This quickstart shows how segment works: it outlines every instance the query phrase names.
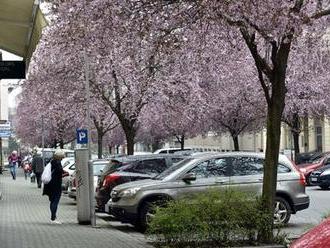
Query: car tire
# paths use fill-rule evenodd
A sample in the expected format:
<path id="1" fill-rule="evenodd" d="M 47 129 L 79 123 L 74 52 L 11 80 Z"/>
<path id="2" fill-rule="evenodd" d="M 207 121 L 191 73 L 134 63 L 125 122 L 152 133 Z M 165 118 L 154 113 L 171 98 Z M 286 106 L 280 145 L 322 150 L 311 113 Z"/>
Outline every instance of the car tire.
<path id="1" fill-rule="evenodd" d="M 148 218 L 154 213 L 154 209 L 156 202 L 157 201 L 153 201 L 149 202 L 144 202 L 140 209 L 139 215 L 137 220 L 134 224 L 135 228 L 139 231 L 144 233 L 146 230 L 150 221 L 150 218 L 148 221 Z"/>
<path id="2" fill-rule="evenodd" d="M 324 190 L 327 190 L 329 187 L 329 185 L 323 184 L 324 185 L 320 185 L 320 188 Z"/>
<path id="3" fill-rule="evenodd" d="M 281 197 L 275 197 L 274 219 L 274 224 L 277 225 L 281 225 L 286 224 L 289 222 L 291 215 L 291 208 L 289 203 L 288 202 L 288 201 Z"/>

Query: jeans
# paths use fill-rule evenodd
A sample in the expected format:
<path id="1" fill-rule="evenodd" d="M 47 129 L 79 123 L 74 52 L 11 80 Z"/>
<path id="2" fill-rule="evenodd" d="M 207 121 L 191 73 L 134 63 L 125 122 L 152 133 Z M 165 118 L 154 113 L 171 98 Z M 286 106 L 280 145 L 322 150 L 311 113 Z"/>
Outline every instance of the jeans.
<path id="1" fill-rule="evenodd" d="M 13 178 L 13 180 L 16 180 L 16 173 L 17 165 L 16 164 L 12 164 L 11 166 L 10 164 L 10 172 Z"/>
<path id="2" fill-rule="evenodd" d="M 61 191 L 57 192 L 51 193 L 53 194 L 49 197 L 50 203 L 51 219 L 51 220 L 55 220 L 56 218 L 56 214 L 58 206 L 61 196 L 61 192 L 59 192 Z"/>

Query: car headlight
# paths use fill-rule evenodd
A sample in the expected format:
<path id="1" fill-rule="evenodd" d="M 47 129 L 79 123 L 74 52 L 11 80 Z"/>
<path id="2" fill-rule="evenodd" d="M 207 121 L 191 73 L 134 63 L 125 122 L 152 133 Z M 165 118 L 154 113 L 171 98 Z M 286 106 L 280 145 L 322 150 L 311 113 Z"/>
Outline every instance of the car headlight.
<path id="1" fill-rule="evenodd" d="M 303 174 L 304 173 L 308 171 L 304 168 L 300 168 L 300 170 Z"/>
<path id="2" fill-rule="evenodd" d="M 325 171 L 321 173 L 321 176 L 330 175 L 330 170 L 325 170 Z"/>
<path id="3" fill-rule="evenodd" d="M 141 188 L 137 187 L 135 188 L 127 189 L 119 193 L 119 197 L 123 198 L 127 198 L 134 197 L 140 189 Z"/>

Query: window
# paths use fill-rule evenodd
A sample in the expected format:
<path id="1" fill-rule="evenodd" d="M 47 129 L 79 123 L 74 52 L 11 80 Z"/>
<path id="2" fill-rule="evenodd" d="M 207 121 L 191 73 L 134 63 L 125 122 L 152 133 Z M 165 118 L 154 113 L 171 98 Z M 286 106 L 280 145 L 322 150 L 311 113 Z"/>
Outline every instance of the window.
<path id="1" fill-rule="evenodd" d="M 134 166 L 124 171 L 127 171 L 136 173 L 151 174 L 158 174 L 164 171 L 166 168 L 167 167 L 165 159 L 147 159 L 149 160 L 144 160 L 140 161 Z"/>
<path id="2" fill-rule="evenodd" d="M 229 158 L 217 158 L 219 159 L 214 159 L 202 162 L 189 171 L 188 173 L 195 173 L 196 177 L 199 178 L 219 177 L 229 176 L 228 175 L 228 162 Z"/>
<path id="3" fill-rule="evenodd" d="M 252 175 L 263 174 L 263 159 L 252 157 L 238 157 L 234 159 L 232 165 L 232 172 L 233 176 L 239 176 Z"/>
<path id="4" fill-rule="evenodd" d="M 252 157 L 239 157 L 234 159 L 232 166 L 232 172 L 233 176 L 237 176 L 254 175 L 263 174 L 263 167 L 264 159 Z M 291 169 L 286 166 L 282 164 L 278 164 L 278 173 L 287 173 L 291 171 Z"/>
<path id="5" fill-rule="evenodd" d="M 277 172 L 280 173 L 287 173 L 291 171 L 291 169 L 284 165 L 280 164 L 278 164 L 278 168 Z"/>
<path id="6" fill-rule="evenodd" d="M 173 164 L 177 163 L 183 160 L 185 158 L 181 157 L 183 158 L 178 157 L 174 157 L 172 158 L 171 159 Z"/>

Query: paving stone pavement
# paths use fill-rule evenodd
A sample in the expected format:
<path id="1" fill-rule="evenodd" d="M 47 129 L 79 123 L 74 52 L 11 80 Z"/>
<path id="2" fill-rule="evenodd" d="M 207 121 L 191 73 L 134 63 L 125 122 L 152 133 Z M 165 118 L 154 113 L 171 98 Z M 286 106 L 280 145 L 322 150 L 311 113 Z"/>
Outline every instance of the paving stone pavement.
<path id="1" fill-rule="evenodd" d="M 42 190 L 37 188 L 36 183 L 31 183 L 29 179 L 26 181 L 20 168 L 16 180 L 12 180 L 7 170 L 0 176 L 0 192 L 2 192 L 2 198 L 0 201 L 0 248 L 87 248 L 91 247 L 96 248 L 100 247 L 123 248 L 128 248 L 151 247 L 141 233 L 134 232 L 132 228 L 122 226 L 119 228 L 110 224 L 105 218 L 97 217 L 97 224 L 101 228 L 93 228 L 90 226 L 79 225 L 77 221 L 77 208 L 75 202 L 65 195 L 62 195 L 58 210 L 58 218 L 64 223 L 61 225 L 50 224 L 50 214 L 48 196 L 42 196 Z"/>

